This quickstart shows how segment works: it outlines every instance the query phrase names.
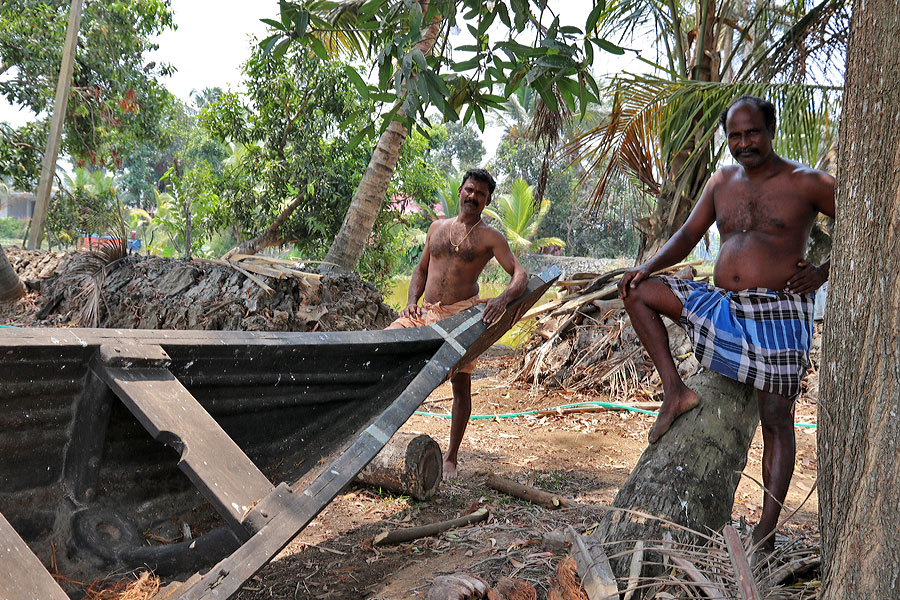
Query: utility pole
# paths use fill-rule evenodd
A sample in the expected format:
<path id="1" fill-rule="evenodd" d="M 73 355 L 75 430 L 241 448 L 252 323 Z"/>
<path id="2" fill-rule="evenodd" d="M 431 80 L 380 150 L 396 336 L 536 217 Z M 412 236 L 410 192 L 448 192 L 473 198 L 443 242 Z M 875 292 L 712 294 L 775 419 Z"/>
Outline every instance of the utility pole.
<path id="1" fill-rule="evenodd" d="M 49 208 L 49 201 L 57 160 L 73 70 L 75 53 L 83 6 L 83 0 L 72 0 L 63 54 L 57 87 L 53 114 L 45 152 L 43 157 L 41 174 L 36 196 L 36 202 L 26 245 L 27 249 L 37 249 L 40 245 Z"/>

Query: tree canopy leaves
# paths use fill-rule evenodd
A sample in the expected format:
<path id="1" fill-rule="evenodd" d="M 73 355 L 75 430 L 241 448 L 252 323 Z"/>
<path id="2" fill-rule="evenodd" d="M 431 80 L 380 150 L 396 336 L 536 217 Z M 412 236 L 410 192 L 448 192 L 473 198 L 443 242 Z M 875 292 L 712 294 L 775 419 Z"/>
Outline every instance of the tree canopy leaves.
<path id="1" fill-rule="evenodd" d="M 80 164 L 118 167 L 123 157 L 139 142 L 156 135 L 159 116 L 171 96 L 157 80 L 168 73 L 173 69 L 168 65 L 148 62 L 144 54 L 155 47 L 152 37 L 173 25 L 169 0 L 123 0 L 115 2 L 88 0 L 85 4 L 75 57 L 75 64 L 61 150 Z M 35 185 L 56 87 L 70 4 L 67 0 L 32 1 L 28 0 L 5 0 L 0 6 L 0 93 L 9 102 L 37 114 L 36 121 L 17 130 L 0 123 L 0 175 L 11 176 L 18 187 L 28 189 Z"/>
<path id="2" fill-rule="evenodd" d="M 449 2 L 378 0 L 354 0 L 339 2 L 328 0 L 281 0 L 279 18 L 266 20 L 274 32 L 263 43 L 263 48 L 277 56 L 293 43 L 302 44 L 319 56 L 338 54 L 360 58 L 373 66 L 370 74 L 355 71 L 351 78 L 359 92 L 391 106 L 381 127 L 394 117 L 401 106 L 410 124 L 430 124 L 427 108 L 434 105 L 446 121 L 473 121 L 484 131 L 487 111 L 502 110 L 507 97 L 521 85 L 531 86 L 552 109 L 558 109 L 560 96 L 568 105 L 585 107 L 599 97 L 600 89 L 590 72 L 595 50 L 621 51 L 616 45 L 576 26 L 563 25 L 548 0 L 500 0 L 488 3 L 477 0 L 456 0 Z M 439 23 L 437 41 L 428 56 L 415 47 L 432 23 Z M 451 47 L 450 36 L 455 30 L 464 30 L 471 43 Z M 367 128 L 367 135 L 375 134 L 374 123 Z M 376 83 L 366 84 L 368 74 Z M 595 5 L 606 6 L 602 0 Z"/>

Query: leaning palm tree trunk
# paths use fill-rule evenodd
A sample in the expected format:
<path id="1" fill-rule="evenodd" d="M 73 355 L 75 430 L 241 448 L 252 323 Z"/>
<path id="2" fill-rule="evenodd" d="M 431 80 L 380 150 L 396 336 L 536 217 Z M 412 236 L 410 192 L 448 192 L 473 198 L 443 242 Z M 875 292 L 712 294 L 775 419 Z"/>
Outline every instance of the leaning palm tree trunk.
<path id="1" fill-rule="evenodd" d="M 16 300 L 25 294 L 25 287 L 10 263 L 6 255 L 0 245 L 0 302 L 8 302 Z"/>
<path id="2" fill-rule="evenodd" d="M 706 369 L 686 381 L 701 397 L 700 405 L 677 419 L 669 430 L 654 444 L 648 446 L 612 503 L 613 510 L 604 513 L 594 534 L 599 541 L 612 545 L 610 553 L 615 573 L 622 577 L 629 572 L 630 552 L 636 540 L 664 539 L 667 533 L 679 537 L 678 526 L 702 532 L 719 529 L 730 520 L 736 489 L 746 463 L 747 453 L 759 421 L 753 389 Z M 659 575 L 660 560 L 647 560 L 644 576 Z M 640 514 L 656 517 L 649 520 Z"/>
<path id="3" fill-rule="evenodd" d="M 355 193 L 341 228 L 324 260 L 328 263 L 332 263 L 341 269 L 349 271 L 354 269 L 362 254 L 386 195 L 389 183 L 397 163 L 399 155 L 409 130 L 398 120 L 393 120 L 379 138 L 367 168 Z M 422 51 L 425 56 L 430 56 L 439 32 L 441 20 L 436 18 L 429 26 L 423 38 L 413 47 Z M 428 0 L 420 0 L 423 14 L 427 14 Z M 407 115 L 400 107 L 397 111 L 397 118 L 405 119 Z"/>

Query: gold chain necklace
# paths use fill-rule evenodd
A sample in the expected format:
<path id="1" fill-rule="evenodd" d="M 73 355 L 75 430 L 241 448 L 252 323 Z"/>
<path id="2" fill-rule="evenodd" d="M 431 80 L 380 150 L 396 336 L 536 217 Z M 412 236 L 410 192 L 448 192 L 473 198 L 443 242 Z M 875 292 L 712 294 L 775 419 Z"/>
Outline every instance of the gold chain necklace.
<path id="1" fill-rule="evenodd" d="M 452 227 L 453 223 L 451 223 L 449 234 L 449 239 L 450 245 L 454 247 L 455 252 L 459 252 L 459 248 L 464 241 L 475 228 L 481 223 L 482 219 L 480 218 L 468 231 L 459 243 L 454 244 L 452 240 Z M 454 222 L 454 223 L 458 221 L 458 216 Z"/>

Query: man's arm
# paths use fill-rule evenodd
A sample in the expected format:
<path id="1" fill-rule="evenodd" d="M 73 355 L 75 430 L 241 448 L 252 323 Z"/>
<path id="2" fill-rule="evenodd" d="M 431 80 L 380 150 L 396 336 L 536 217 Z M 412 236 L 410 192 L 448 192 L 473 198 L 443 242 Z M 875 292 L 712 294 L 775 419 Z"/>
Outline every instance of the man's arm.
<path id="1" fill-rule="evenodd" d="M 497 320 L 503 313 L 508 303 L 521 295 L 527 284 L 527 276 L 526 272 L 510 249 L 507 240 L 499 232 L 493 231 L 492 240 L 492 249 L 495 258 L 511 277 L 510 283 L 500 295 L 486 301 L 486 306 L 482 317 L 483 321 L 489 324 Z"/>
<path id="2" fill-rule="evenodd" d="M 709 228 L 715 221 L 714 197 L 716 188 L 721 178 L 721 171 L 717 171 L 712 177 L 705 187 L 699 200 L 684 224 L 651 259 L 636 268 L 625 273 L 618 285 L 620 298 L 626 297 L 629 289 L 634 288 L 643 280 L 649 277 L 655 272 L 675 264 L 684 259 L 697 244 Z"/>
<path id="3" fill-rule="evenodd" d="M 432 237 L 432 233 L 437 226 L 437 222 L 433 222 L 426 235 L 426 240 L 422 255 L 412 274 L 409 288 L 407 306 L 400 311 L 400 316 L 408 318 L 414 317 L 417 318 L 421 316 L 421 312 L 418 303 L 419 298 L 423 295 L 427 280 L 428 268 L 430 260 L 430 241 Z"/>
<path id="4" fill-rule="evenodd" d="M 835 179 L 827 173 L 813 169 L 808 176 L 804 177 L 803 186 L 811 199 L 812 206 L 819 212 L 834 219 L 835 212 Z M 800 294 L 808 294 L 822 286 L 828 279 L 830 272 L 830 256 L 819 266 L 811 265 L 804 259 L 797 263 L 798 271 L 786 282 L 785 291 Z"/>

